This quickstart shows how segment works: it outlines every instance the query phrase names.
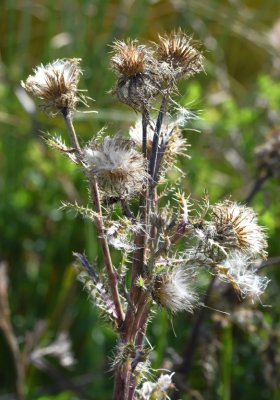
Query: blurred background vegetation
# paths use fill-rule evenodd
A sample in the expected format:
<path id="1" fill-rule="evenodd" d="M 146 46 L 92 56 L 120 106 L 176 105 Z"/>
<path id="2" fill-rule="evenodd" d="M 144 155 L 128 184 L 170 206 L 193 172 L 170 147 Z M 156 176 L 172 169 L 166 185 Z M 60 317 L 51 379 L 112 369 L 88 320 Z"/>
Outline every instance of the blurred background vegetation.
<path id="1" fill-rule="evenodd" d="M 104 124 L 110 133 L 125 133 L 137 115 L 118 103 L 107 93 L 114 84 L 114 77 L 108 66 L 111 44 L 114 39 L 135 38 L 145 42 L 156 39 L 158 35 L 180 27 L 201 42 L 206 59 L 205 73 L 181 85 L 178 101 L 198 114 L 200 119 L 191 123 L 183 133 L 192 146 L 189 151 L 192 159 L 181 160 L 181 167 L 187 174 L 183 189 L 194 198 L 199 198 L 207 188 L 211 203 L 230 195 L 236 201 L 245 201 L 257 176 L 254 148 L 264 142 L 269 132 L 279 126 L 280 83 L 280 4 L 278 0 L 56 0 L 2 0 L 0 20 L 0 121 L 1 125 L 0 140 L 0 261 L 8 265 L 9 299 L 12 325 L 21 350 L 27 341 L 37 348 L 47 348 L 64 332 L 68 333 L 76 363 L 70 368 L 64 368 L 54 356 L 41 357 L 28 368 L 26 379 L 27 399 L 110 399 L 113 385 L 113 374 L 109 370 L 115 336 L 109 327 L 99 321 L 97 313 L 75 278 L 72 251 L 86 252 L 91 259 L 101 259 L 94 229 L 88 222 L 60 210 L 61 201 L 88 203 L 87 190 L 81 172 L 60 155 L 49 149 L 42 138 L 47 132 L 60 134 L 67 139 L 61 118 L 47 118 L 19 86 L 38 64 L 66 57 L 81 57 L 84 73 L 80 88 L 86 88 L 95 102 L 91 105 L 99 114 L 76 113 L 75 117 L 77 133 L 85 144 Z M 279 301 L 280 265 L 277 260 L 264 268 L 271 281 L 261 305 L 233 302 L 223 288 L 215 287 L 209 302 L 212 307 L 232 313 L 230 318 L 210 309 L 205 311 L 200 329 L 200 338 L 193 353 L 191 370 L 178 374 L 180 391 L 174 394 L 174 398 L 189 399 L 280 399 L 280 305 Z M 150 328 L 150 340 L 154 348 L 151 365 L 155 368 L 170 368 L 188 356 L 188 344 L 194 317 L 183 314 L 173 319 L 173 330 L 165 311 L 158 311 Z M 279 181 L 273 177 L 264 182 L 251 204 L 260 214 L 260 222 L 269 229 L 269 258 L 280 256 L 279 236 L 280 230 L 280 200 Z M 5 337 L 0 331 L 0 400 L 13 399 L 15 391 L 15 372 L 12 356 Z M 169 178 L 176 180 L 176 173 Z"/>

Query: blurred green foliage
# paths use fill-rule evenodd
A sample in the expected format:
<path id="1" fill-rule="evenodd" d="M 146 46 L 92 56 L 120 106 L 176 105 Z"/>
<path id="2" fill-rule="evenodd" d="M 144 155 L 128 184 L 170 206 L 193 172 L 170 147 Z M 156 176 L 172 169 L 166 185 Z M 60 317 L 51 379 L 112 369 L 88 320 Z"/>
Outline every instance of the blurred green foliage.
<path id="1" fill-rule="evenodd" d="M 0 259 L 7 261 L 9 268 L 9 298 L 14 329 L 21 345 L 27 332 L 32 331 L 40 319 L 47 322 L 39 345 L 48 345 L 61 330 L 69 333 L 77 362 L 71 370 L 64 370 L 50 358 L 49 362 L 60 371 L 56 376 L 33 367 L 29 371 L 26 383 L 27 399 L 110 399 L 113 383 L 112 372 L 108 372 L 116 335 L 98 319 L 98 314 L 75 279 L 72 251 L 86 252 L 91 259 L 101 260 L 94 228 L 78 217 L 60 210 L 61 201 L 88 203 L 87 189 L 81 172 L 60 155 L 47 148 L 43 139 L 47 132 L 60 134 L 66 139 L 64 124 L 58 117 L 49 120 L 19 86 L 36 65 L 65 57 L 82 57 L 83 78 L 79 88 L 86 88 L 95 101 L 91 105 L 99 114 L 76 114 L 74 123 L 83 143 L 89 140 L 105 124 L 109 133 L 125 132 L 137 116 L 107 93 L 114 84 L 114 77 L 108 66 L 111 42 L 116 38 L 136 37 L 141 41 L 155 40 L 158 34 L 180 26 L 202 43 L 206 58 L 205 73 L 181 86 L 178 101 L 199 115 L 200 119 L 191 122 L 184 133 L 192 146 L 189 151 L 192 160 L 181 160 L 181 168 L 188 174 L 183 189 L 197 199 L 208 189 L 211 203 L 229 195 L 239 202 L 246 198 L 256 176 L 254 149 L 279 122 L 280 87 L 278 79 L 280 74 L 280 37 L 279 18 L 280 4 L 277 0 L 190 1 L 178 0 L 62 0 L 54 2 L 46 0 L 3 0 L 1 7 L 0 40 L 1 51 L 0 68 L 1 131 L 0 150 L 0 228 L 1 236 Z M 262 304 L 271 304 L 272 308 L 260 307 L 263 323 L 256 324 L 248 330 L 234 322 L 223 325 L 214 311 L 208 310 L 203 329 L 203 337 L 188 382 L 193 391 L 181 398 L 230 399 L 280 399 L 280 391 L 275 382 L 270 347 L 273 333 L 278 341 L 280 309 L 278 298 L 280 280 L 279 263 L 266 268 L 271 282 Z M 159 310 L 150 329 L 150 341 L 154 347 L 153 368 L 167 367 L 171 352 L 181 354 L 187 341 L 193 317 L 181 315 L 173 320 L 173 330 L 166 314 Z M 279 181 L 271 177 L 254 199 L 253 206 L 260 214 L 260 222 L 269 228 L 269 256 L 279 256 L 280 210 Z M 15 378 L 11 356 L 4 337 L 0 333 L 0 399 L 13 398 Z M 76 390 L 66 392 L 69 382 L 75 384 Z M 205 353 L 213 358 L 206 369 Z M 60 373 L 65 379 L 65 386 L 61 385 Z M 170 178 L 176 180 L 176 171 Z"/>

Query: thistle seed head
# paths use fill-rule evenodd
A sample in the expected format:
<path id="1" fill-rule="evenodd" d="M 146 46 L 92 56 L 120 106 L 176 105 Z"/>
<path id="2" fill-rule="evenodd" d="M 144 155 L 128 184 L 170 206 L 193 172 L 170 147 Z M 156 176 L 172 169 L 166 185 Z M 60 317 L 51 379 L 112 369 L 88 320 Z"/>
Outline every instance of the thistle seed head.
<path id="1" fill-rule="evenodd" d="M 138 45 L 136 41 L 128 41 L 127 43 L 120 41 L 116 41 L 113 46 L 113 56 L 111 60 L 111 66 L 113 70 L 118 76 L 118 80 L 116 86 L 112 92 L 117 95 L 118 100 L 130 106 L 136 111 L 142 112 L 150 108 L 150 102 L 160 92 L 162 79 L 158 72 L 156 60 L 154 59 L 152 50 L 143 45 Z"/>
<path id="2" fill-rule="evenodd" d="M 239 205 L 229 200 L 226 200 L 213 206 L 212 211 L 212 216 L 213 240 L 218 243 L 226 249 L 239 249 L 244 252 L 253 257 L 260 256 L 265 257 L 267 244 L 264 228 L 258 225 L 256 213 L 249 207 Z"/>
<path id="3" fill-rule="evenodd" d="M 279 179 L 280 177 L 280 128 L 275 129 L 267 139 L 266 142 L 259 146 L 255 150 L 255 156 L 260 170 L 271 174 Z"/>
<path id="4" fill-rule="evenodd" d="M 100 144 L 94 143 L 84 149 L 84 162 L 89 172 L 97 176 L 100 187 L 106 195 L 118 195 L 122 197 L 132 196 L 141 191 L 147 177 L 145 166 L 145 161 L 142 155 L 135 150 L 133 141 L 117 138 L 105 137 L 104 141 Z"/>
<path id="5" fill-rule="evenodd" d="M 152 63 L 152 59 L 151 55 L 146 47 L 137 44 L 137 41 L 131 41 L 131 40 L 126 43 L 121 41 L 114 42 L 113 46 L 113 50 L 114 54 L 111 60 L 111 65 L 113 70 L 119 75 L 128 77 L 136 75 L 144 72 L 148 64 Z"/>
<path id="6" fill-rule="evenodd" d="M 152 293 L 154 300 L 163 307 L 168 309 L 173 313 L 181 311 L 193 312 L 193 310 L 197 301 L 197 296 L 192 290 L 190 286 L 191 281 L 193 276 L 193 272 L 185 267 L 179 267 L 173 269 L 169 272 L 160 274 L 156 277 L 154 287 Z"/>
<path id="7" fill-rule="evenodd" d="M 55 114 L 65 109 L 74 110 L 78 101 L 79 101 L 83 98 L 78 93 L 77 87 L 80 76 L 82 73 L 80 66 L 80 59 L 73 58 L 75 59 L 59 59 L 45 66 L 42 64 L 34 69 L 34 74 L 29 76 L 26 81 L 21 83 L 25 90 L 42 100 L 42 107 L 48 112 Z"/>
<path id="8" fill-rule="evenodd" d="M 193 46 L 192 38 L 188 36 L 180 30 L 178 32 L 174 31 L 169 35 L 159 36 L 159 42 L 157 45 L 157 53 L 159 61 L 162 63 L 162 67 L 166 74 L 167 79 L 171 78 L 176 79 L 184 77 L 187 78 L 203 70 L 203 55 Z"/>

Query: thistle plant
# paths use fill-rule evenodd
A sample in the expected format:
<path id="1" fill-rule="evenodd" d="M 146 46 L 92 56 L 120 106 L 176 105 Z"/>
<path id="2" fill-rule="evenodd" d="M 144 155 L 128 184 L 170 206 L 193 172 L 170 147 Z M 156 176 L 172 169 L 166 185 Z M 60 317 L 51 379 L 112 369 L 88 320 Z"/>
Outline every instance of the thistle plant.
<path id="1" fill-rule="evenodd" d="M 118 334 L 118 341 L 113 354 L 112 369 L 115 374 L 114 400 L 149 399 L 168 399 L 168 389 L 173 389 L 172 373 L 159 376 L 158 380 L 151 375 L 149 356 L 151 351 L 147 337 L 147 325 L 152 321 L 153 309 L 164 308 L 170 315 L 185 311 L 192 313 L 196 308 L 204 306 L 199 298 L 199 274 L 204 271 L 209 274 L 209 281 L 213 275 L 232 286 L 240 298 L 250 297 L 253 301 L 259 300 L 268 283 L 268 278 L 259 275 L 257 270 L 258 260 L 266 257 L 266 238 L 265 229 L 258 225 L 256 213 L 250 208 L 228 199 L 221 200 L 218 204 L 210 205 L 207 195 L 198 203 L 193 203 L 189 194 L 184 194 L 169 183 L 169 170 L 176 167 L 177 157 L 186 153 L 189 146 L 180 129 L 194 115 L 176 102 L 178 80 L 189 79 L 203 70 L 203 57 L 191 38 L 180 30 L 159 38 L 158 43 L 152 43 L 148 46 L 140 44 L 135 40 L 115 41 L 112 46 L 111 68 L 118 78 L 112 92 L 118 100 L 134 110 L 139 115 L 135 125 L 121 135 L 110 136 L 102 131 L 95 134 L 90 142 L 81 147 L 73 123 L 73 113 L 80 102 L 87 105 L 87 97 L 77 88 L 82 72 L 79 59 L 59 60 L 37 67 L 22 85 L 29 92 L 40 99 L 42 108 L 48 113 L 63 115 L 71 145 L 65 145 L 59 138 L 47 138 L 49 145 L 59 150 L 83 170 L 89 187 L 91 206 L 78 204 L 64 204 L 64 207 L 73 209 L 95 223 L 103 260 L 100 266 L 92 264 L 85 254 L 75 253 L 77 275 L 103 316 Z M 123 253 L 120 265 L 114 265 L 111 254 L 112 247 Z M 176 251 L 179 240 L 183 242 L 182 251 Z"/>

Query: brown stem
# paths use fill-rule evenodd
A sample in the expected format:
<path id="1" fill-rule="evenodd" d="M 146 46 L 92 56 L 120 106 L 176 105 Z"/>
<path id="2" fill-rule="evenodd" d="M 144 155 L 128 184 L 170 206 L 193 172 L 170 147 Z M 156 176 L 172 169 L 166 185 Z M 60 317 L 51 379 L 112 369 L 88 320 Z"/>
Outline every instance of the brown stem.
<path id="1" fill-rule="evenodd" d="M 118 289 L 118 279 L 117 274 L 114 270 L 112 262 L 108 243 L 105 234 L 105 230 L 102 216 L 102 212 L 98 186 L 95 176 L 90 176 L 89 182 L 92 200 L 97 214 L 95 218 L 95 222 L 99 240 L 104 258 L 104 262 L 107 270 L 108 276 L 108 280 L 113 301 L 115 305 L 117 316 L 117 322 L 119 329 L 122 325 L 124 320 L 124 315 L 121 304 Z"/>
<path id="2" fill-rule="evenodd" d="M 168 244 L 164 244 L 159 248 L 155 254 L 155 258 L 158 258 L 161 254 L 166 252 L 171 244 L 174 244 L 179 240 L 186 234 L 187 230 L 187 225 L 183 220 L 182 222 L 178 224 L 176 231 L 169 239 Z"/>
<path id="3" fill-rule="evenodd" d="M 79 154 L 81 154 L 81 149 L 78 140 L 72 121 L 72 115 L 69 109 L 68 108 L 64 108 L 61 112 L 63 116 L 67 129 L 71 142 L 72 146 L 76 151 Z"/>
<path id="4" fill-rule="evenodd" d="M 97 214 L 95 218 L 95 223 L 104 259 L 105 266 L 107 270 L 108 276 L 108 280 L 113 301 L 116 309 L 117 317 L 117 324 L 120 329 L 124 320 L 124 315 L 121 304 L 118 289 L 118 279 L 117 274 L 114 270 L 111 258 L 109 247 L 105 233 L 99 191 L 97 181 L 94 175 L 89 176 L 90 191 L 92 200 Z M 78 139 L 72 122 L 72 118 L 70 110 L 66 108 L 62 110 L 62 113 L 72 145 L 80 157 L 82 154 Z"/>
<path id="5" fill-rule="evenodd" d="M 169 91 L 167 91 L 163 97 L 159 113 L 157 119 L 154 136 L 153 139 L 152 147 L 151 160 L 150 158 L 149 172 L 152 178 L 151 181 L 153 186 L 153 181 L 155 178 L 155 169 L 157 161 L 158 153 L 158 147 L 160 134 L 164 116 L 165 116 L 167 109 L 169 98 Z"/>
<path id="6" fill-rule="evenodd" d="M 134 398 L 132 397 L 131 397 L 129 388 L 131 380 L 133 379 L 132 376 L 130 361 L 128 361 L 122 365 L 117 371 L 115 378 L 115 384 L 113 400 L 131 400 Z M 135 383 L 134 386 L 135 388 Z"/>

